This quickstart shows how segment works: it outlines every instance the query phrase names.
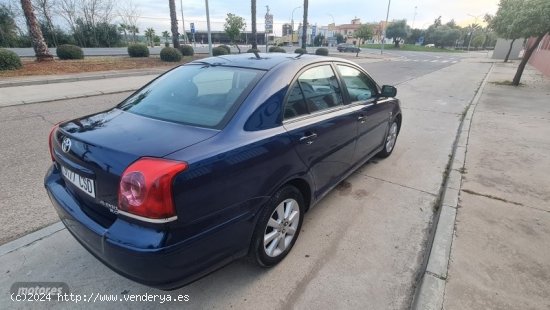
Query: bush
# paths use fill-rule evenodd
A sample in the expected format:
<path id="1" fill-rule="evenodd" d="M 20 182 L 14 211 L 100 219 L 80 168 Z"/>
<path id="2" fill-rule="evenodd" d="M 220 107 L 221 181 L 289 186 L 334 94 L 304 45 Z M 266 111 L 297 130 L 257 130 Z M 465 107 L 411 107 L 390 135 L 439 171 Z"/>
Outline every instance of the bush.
<path id="1" fill-rule="evenodd" d="M 149 51 L 148 47 L 144 44 L 137 43 L 135 44 L 130 44 L 128 47 L 128 53 L 130 57 L 148 57 L 149 55 Z"/>
<path id="2" fill-rule="evenodd" d="M 227 55 L 228 53 L 226 49 L 222 47 L 216 47 L 212 49 L 213 55 L 214 56 L 216 56 Z"/>
<path id="3" fill-rule="evenodd" d="M 225 45 L 219 45 L 218 47 L 224 48 L 227 52 L 227 54 L 231 54 L 231 50 L 229 46 Z"/>
<path id="4" fill-rule="evenodd" d="M 84 55 L 82 49 L 75 45 L 65 44 L 57 47 L 56 52 L 58 58 L 62 60 L 75 59 L 83 59 Z"/>
<path id="5" fill-rule="evenodd" d="M 0 71 L 8 70 L 12 70 L 19 69 L 22 65 L 20 59 L 20 58 L 16 53 L 6 49 L 1 49 L 0 47 Z"/>
<path id="6" fill-rule="evenodd" d="M 182 55 L 178 49 L 171 47 L 164 47 L 161 51 L 160 53 L 160 57 L 162 61 L 173 62 L 177 62 L 181 61 L 182 57 Z"/>
<path id="7" fill-rule="evenodd" d="M 247 50 L 247 53 L 256 53 L 254 52 L 260 53 L 260 50 L 258 49 L 251 49 Z"/>
<path id="8" fill-rule="evenodd" d="M 299 48 L 295 50 L 294 53 L 301 54 L 306 54 L 308 53 L 306 49 Z"/>
<path id="9" fill-rule="evenodd" d="M 318 48 L 315 52 L 316 55 L 328 56 L 329 51 L 328 50 L 327 48 Z"/>
<path id="10" fill-rule="evenodd" d="M 183 56 L 192 56 L 194 55 L 194 51 L 192 46 L 190 45 L 181 45 L 179 48 L 179 50 Z"/>
<path id="11" fill-rule="evenodd" d="M 270 47 L 268 51 L 271 53 L 286 53 L 286 50 L 280 47 L 276 46 L 271 46 L 273 47 Z"/>
<path id="12" fill-rule="evenodd" d="M 168 42 L 166 42 L 164 43 L 165 47 L 169 47 L 170 45 L 170 43 Z"/>

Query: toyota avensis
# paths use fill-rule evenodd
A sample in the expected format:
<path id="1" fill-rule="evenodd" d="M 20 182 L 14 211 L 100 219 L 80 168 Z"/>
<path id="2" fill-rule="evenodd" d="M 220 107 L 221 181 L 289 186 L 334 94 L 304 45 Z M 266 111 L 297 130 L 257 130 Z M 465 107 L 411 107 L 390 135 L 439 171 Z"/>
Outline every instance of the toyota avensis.
<path id="1" fill-rule="evenodd" d="M 74 237 L 92 254 L 115 271 L 135 281 L 158 288 L 171 289 L 187 284 L 240 257 L 248 256 L 260 266 L 274 266 L 287 255 L 298 238 L 305 212 L 340 182 L 373 156 L 388 157 L 392 152 L 403 119 L 393 86 L 379 87 L 361 67 L 344 59 L 307 55 L 274 54 L 247 54 L 207 58 L 177 67 L 147 84 L 113 109 L 61 123 L 52 128 L 49 139 L 52 165 L 45 177 L 45 187 L 62 221 Z"/>

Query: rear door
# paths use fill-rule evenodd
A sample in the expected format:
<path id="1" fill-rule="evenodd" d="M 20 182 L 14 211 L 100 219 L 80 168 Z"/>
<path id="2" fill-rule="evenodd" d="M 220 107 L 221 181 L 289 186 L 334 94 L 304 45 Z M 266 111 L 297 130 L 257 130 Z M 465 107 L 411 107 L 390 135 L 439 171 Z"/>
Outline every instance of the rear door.
<path id="1" fill-rule="evenodd" d="M 336 66 L 344 85 L 352 107 L 356 107 L 357 111 L 358 126 L 357 131 L 357 145 L 354 156 L 353 162 L 357 162 L 371 155 L 382 145 L 388 129 L 391 109 L 391 105 L 387 103 L 387 100 L 380 100 L 376 83 L 366 74 L 357 68 L 347 64 L 337 63 Z"/>
<path id="2" fill-rule="evenodd" d="M 306 68 L 301 72 L 290 88 L 284 108 L 284 127 L 288 132 L 302 161 L 309 167 L 315 182 L 316 190 L 316 196 L 328 189 L 338 181 L 351 167 L 355 145 L 357 126 L 357 120 L 356 113 L 348 105 L 344 105 L 341 87 L 332 66 L 328 63 Z"/>

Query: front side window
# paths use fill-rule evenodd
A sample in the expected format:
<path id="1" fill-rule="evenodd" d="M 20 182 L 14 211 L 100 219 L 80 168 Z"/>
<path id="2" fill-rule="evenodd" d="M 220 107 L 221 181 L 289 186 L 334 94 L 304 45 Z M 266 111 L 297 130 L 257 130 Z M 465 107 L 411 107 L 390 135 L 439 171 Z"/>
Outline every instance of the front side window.
<path id="1" fill-rule="evenodd" d="M 117 107 L 123 110 L 157 119 L 203 127 L 214 128 L 219 128 L 229 115 L 235 105 L 239 103 L 239 99 L 248 93 L 262 74 L 262 71 L 249 69 L 202 65 L 186 65 L 173 70 L 153 82 L 123 102 Z"/>
<path id="2" fill-rule="evenodd" d="M 368 100 L 376 95 L 376 87 L 367 75 L 360 71 L 354 68 L 348 66 L 342 65 L 337 65 L 339 71 L 348 91 L 350 98 L 351 102 L 364 101 Z"/>

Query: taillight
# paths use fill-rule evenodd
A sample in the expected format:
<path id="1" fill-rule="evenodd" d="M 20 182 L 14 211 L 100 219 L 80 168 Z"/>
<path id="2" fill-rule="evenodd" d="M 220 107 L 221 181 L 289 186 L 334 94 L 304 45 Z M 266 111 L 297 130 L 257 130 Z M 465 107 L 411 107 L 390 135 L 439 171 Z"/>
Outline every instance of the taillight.
<path id="1" fill-rule="evenodd" d="M 131 164 L 123 173 L 120 181 L 118 198 L 119 206 L 119 211 L 125 212 L 142 217 L 150 219 L 167 219 L 176 216 L 172 193 L 172 183 L 174 178 L 179 172 L 184 171 L 187 167 L 187 163 L 163 159 L 144 157 Z"/>
<path id="2" fill-rule="evenodd" d="M 55 160 L 54 154 L 52 141 L 55 133 L 59 126 L 59 122 L 58 124 L 54 125 L 49 134 L 49 138 L 48 141 L 49 145 L 49 149 L 52 161 L 56 161 Z"/>

